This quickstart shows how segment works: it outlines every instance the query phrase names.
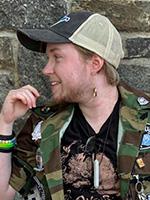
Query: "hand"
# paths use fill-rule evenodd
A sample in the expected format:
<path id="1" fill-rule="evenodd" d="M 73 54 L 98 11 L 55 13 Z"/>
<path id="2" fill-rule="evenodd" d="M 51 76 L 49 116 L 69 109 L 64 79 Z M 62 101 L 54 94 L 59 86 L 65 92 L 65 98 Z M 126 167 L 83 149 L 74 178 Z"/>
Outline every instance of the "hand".
<path id="1" fill-rule="evenodd" d="M 36 107 L 36 101 L 39 96 L 40 96 L 38 91 L 33 87 L 29 85 L 27 85 L 15 90 L 11 90 L 6 97 L 3 105 L 2 108 L 0 116 L 1 121 L 3 121 L 3 123 L 9 124 L 13 123 L 16 119 L 21 117 L 30 109 L 34 107 Z"/>

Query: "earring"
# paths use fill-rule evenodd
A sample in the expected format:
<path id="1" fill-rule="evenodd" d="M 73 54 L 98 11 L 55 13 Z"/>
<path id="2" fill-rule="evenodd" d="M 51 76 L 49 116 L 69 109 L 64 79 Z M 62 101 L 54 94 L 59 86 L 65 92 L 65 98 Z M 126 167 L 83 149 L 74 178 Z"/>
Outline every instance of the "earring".
<path id="1" fill-rule="evenodd" d="M 96 97 L 97 95 L 97 91 L 96 87 L 94 88 L 93 89 L 93 97 Z"/>

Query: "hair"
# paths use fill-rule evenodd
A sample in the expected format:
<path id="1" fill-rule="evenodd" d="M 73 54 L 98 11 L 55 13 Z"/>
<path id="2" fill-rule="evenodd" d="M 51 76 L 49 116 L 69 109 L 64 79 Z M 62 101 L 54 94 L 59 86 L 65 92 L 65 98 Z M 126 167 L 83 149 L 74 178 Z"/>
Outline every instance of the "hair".
<path id="1" fill-rule="evenodd" d="M 119 74 L 113 65 L 112 65 L 106 61 L 105 61 L 103 66 L 106 76 L 108 83 L 112 85 L 118 85 L 120 79 Z M 80 53 L 83 58 L 83 59 L 87 60 L 85 59 L 90 59 L 95 53 L 89 50 L 84 48 L 77 45 L 75 45 L 75 47 L 79 53 Z"/>
<path id="2" fill-rule="evenodd" d="M 114 67 L 114 66 L 109 63 L 105 61 L 104 64 L 103 68 L 104 66 L 104 68 L 108 83 L 112 85 L 118 85 L 119 81 L 120 81 L 120 77 L 118 72 Z"/>

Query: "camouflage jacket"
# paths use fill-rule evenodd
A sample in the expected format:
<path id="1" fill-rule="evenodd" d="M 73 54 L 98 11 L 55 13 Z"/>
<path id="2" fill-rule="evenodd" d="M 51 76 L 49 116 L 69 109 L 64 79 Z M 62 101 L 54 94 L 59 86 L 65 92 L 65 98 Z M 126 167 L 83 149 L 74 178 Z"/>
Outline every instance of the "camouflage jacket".
<path id="1" fill-rule="evenodd" d="M 62 171 L 61 166 L 60 143 L 61 138 L 72 118 L 74 108 L 73 104 L 68 104 L 66 105 L 55 105 L 40 107 L 33 110 L 24 127 L 17 138 L 17 147 L 14 149 L 12 163 L 12 174 L 10 180 L 10 184 L 18 191 L 22 194 L 27 194 L 33 184 L 32 180 L 33 176 L 38 177 L 44 184 L 46 194 L 46 199 L 58 200 L 64 200 Z M 129 190 L 129 183 L 134 179 L 134 175 L 138 174 L 142 177 L 150 177 L 150 149 L 140 149 L 140 146 L 145 129 L 150 123 L 150 95 L 132 88 L 121 83 L 118 88 L 121 96 L 121 102 L 119 114 L 118 144 L 118 149 L 117 153 L 118 159 L 118 173 L 120 177 L 120 191 L 123 199 L 127 199 L 127 194 Z M 36 152 L 39 145 L 42 153 L 44 169 L 41 173 L 34 170 L 36 163 Z M 40 143 L 33 141 L 31 135 L 36 124 L 41 120 L 43 121 L 41 129 L 42 139 L 41 137 Z M 150 181 L 143 178 L 143 182 L 145 193 L 150 193 Z M 133 182 L 130 189 L 134 194 L 135 183 Z"/>

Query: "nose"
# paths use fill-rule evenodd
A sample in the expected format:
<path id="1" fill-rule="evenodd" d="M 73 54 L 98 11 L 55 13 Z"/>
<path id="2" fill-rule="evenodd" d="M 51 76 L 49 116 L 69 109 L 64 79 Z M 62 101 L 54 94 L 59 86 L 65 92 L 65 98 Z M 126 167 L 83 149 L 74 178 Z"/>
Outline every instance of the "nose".
<path id="1" fill-rule="evenodd" d="M 52 64 L 50 60 L 49 60 L 47 64 L 45 66 L 42 71 L 43 74 L 47 76 L 54 73 L 54 69 Z"/>

